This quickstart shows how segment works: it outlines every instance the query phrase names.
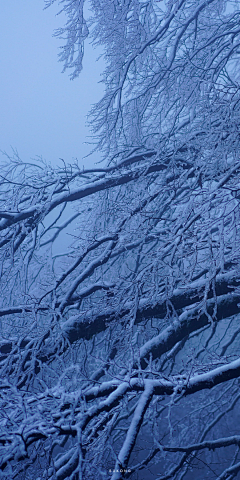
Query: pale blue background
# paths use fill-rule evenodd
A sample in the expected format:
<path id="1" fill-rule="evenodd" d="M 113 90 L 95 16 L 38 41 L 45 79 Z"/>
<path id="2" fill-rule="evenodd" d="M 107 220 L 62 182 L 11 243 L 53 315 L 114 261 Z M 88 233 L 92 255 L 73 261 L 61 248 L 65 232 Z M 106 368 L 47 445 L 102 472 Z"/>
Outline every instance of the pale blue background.
<path id="1" fill-rule="evenodd" d="M 63 14 L 55 16 L 61 8 L 56 4 L 44 11 L 44 0 L 1 0 L 0 26 L 0 148 L 11 155 L 11 147 L 17 149 L 21 159 L 27 161 L 37 156 L 41 156 L 54 165 L 58 164 L 61 156 L 66 162 L 70 162 L 77 157 L 80 165 L 91 166 L 101 158 L 96 154 L 89 159 L 81 160 L 91 149 L 84 143 L 90 133 L 86 126 L 86 116 L 92 104 L 99 100 L 103 91 L 103 86 L 98 84 L 104 66 L 103 61 L 95 62 L 100 52 L 93 49 L 89 44 L 86 47 L 83 71 L 78 79 L 71 81 L 68 76 L 70 72 L 61 73 L 63 66 L 58 60 L 57 56 L 61 42 L 52 36 L 55 29 L 64 25 L 65 18 Z"/>

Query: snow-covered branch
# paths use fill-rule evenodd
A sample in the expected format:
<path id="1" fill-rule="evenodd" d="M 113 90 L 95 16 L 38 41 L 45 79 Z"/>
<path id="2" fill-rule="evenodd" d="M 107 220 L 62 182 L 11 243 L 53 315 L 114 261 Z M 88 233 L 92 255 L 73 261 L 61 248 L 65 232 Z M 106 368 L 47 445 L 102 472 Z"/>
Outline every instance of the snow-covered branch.
<path id="1" fill-rule="evenodd" d="M 83 0 L 60 0 L 60 4 L 68 23 L 56 33 L 66 39 L 60 56 L 65 68 L 72 68 L 72 78 L 81 71 L 85 40 L 89 34 L 94 43 L 102 46 L 106 62 L 104 97 L 93 109 L 91 118 L 95 144 L 106 164 L 82 170 L 77 163 L 54 168 L 41 161 L 25 163 L 15 154 L 1 165 L 0 204 L 0 471 L 3 478 L 81 480 L 136 478 L 180 480 L 184 478 L 229 480 L 239 473 L 240 447 L 238 424 L 240 364 L 239 355 L 240 261 L 240 158 L 239 17 L 239 2 L 191 0 L 141 1 L 91 0 L 92 20 L 84 17 Z"/>

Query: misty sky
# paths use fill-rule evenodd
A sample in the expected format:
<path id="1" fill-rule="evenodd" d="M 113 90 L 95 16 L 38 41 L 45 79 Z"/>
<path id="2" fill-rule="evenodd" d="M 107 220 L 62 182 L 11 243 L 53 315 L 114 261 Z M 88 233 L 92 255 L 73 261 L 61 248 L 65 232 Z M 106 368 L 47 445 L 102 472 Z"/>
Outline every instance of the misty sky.
<path id="1" fill-rule="evenodd" d="M 98 84 L 103 66 L 103 61 L 95 62 L 99 52 L 86 45 L 83 71 L 78 79 L 71 81 L 68 76 L 70 72 L 61 73 L 63 66 L 58 60 L 57 55 L 62 41 L 53 37 L 54 29 L 64 25 L 64 15 L 55 16 L 61 7 L 54 5 L 44 11 L 44 0 L 8 0 L 1 5 L 0 28 L 0 39 L 1 43 L 0 60 L 1 83 L 0 106 L 0 149 L 11 155 L 11 147 L 17 150 L 21 159 L 25 161 L 41 156 L 54 165 L 60 163 L 58 158 L 63 158 L 67 163 L 78 157 L 79 164 L 91 165 L 101 159 L 95 153 L 92 159 L 81 160 L 90 150 L 90 146 L 83 145 L 90 133 L 85 124 L 87 114 L 92 104 L 99 100 L 103 91 L 103 86 Z"/>

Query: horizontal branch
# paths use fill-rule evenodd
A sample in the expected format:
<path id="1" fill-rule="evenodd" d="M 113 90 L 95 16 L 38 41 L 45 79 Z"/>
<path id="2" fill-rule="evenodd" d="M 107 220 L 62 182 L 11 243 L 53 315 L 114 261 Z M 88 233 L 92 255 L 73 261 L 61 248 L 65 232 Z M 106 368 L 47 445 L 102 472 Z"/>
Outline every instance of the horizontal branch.
<path id="1" fill-rule="evenodd" d="M 81 187 L 58 195 L 52 201 L 34 205 L 20 212 L 9 212 L 9 216 L 10 217 L 0 221 L 0 231 L 1 231 L 21 221 L 40 217 L 45 210 L 45 215 L 50 212 L 63 203 L 70 203 L 87 197 L 99 192 L 104 191 L 119 186 L 127 184 L 138 179 L 142 176 L 146 176 L 150 174 L 162 171 L 168 169 L 168 162 L 156 162 L 147 167 L 136 168 L 131 171 L 119 173 L 119 175 L 105 176 L 99 180 L 96 180 Z M 185 168 L 189 168 L 188 164 Z M 7 211 L 5 215 L 8 215 Z"/>
<path id="2" fill-rule="evenodd" d="M 163 451 L 176 452 L 181 452 L 190 453 L 194 451 L 197 451 L 205 449 L 214 450 L 217 448 L 225 447 L 227 446 L 236 445 L 240 446 L 240 437 L 239 435 L 235 435 L 235 436 L 223 438 L 218 438 L 220 439 L 210 441 L 206 441 L 196 444 L 192 444 L 187 446 L 171 447 L 166 446 L 162 446 Z"/>
<path id="3" fill-rule="evenodd" d="M 209 319 L 206 313 L 202 310 L 201 302 L 204 295 L 199 293 L 204 291 L 204 281 L 198 281 L 190 288 L 185 287 L 184 290 L 177 289 L 169 299 L 162 296 L 158 301 L 151 304 L 147 299 L 141 299 L 136 313 L 136 324 L 140 322 L 154 317 L 159 318 L 164 318 L 167 313 L 167 309 L 166 302 L 171 305 L 179 315 L 179 319 L 174 321 L 157 336 L 152 338 L 141 347 L 140 352 L 141 364 L 142 368 L 146 368 L 147 364 L 146 358 L 151 354 L 153 359 L 158 358 L 191 333 L 209 324 Z M 97 314 L 90 316 L 84 315 L 84 320 L 82 320 L 82 315 L 75 315 L 65 322 L 62 326 L 63 335 L 68 341 L 65 348 L 68 348 L 68 343 L 72 344 L 81 339 L 88 340 L 94 336 L 106 330 L 111 322 L 122 319 L 130 315 L 133 307 L 131 302 L 129 306 L 119 311 L 106 311 L 99 315 Z M 235 270 L 227 274 L 218 276 L 215 285 L 215 289 L 217 297 L 217 310 L 216 321 L 226 318 L 239 313 L 240 295 L 228 291 L 240 284 Z M 0 311 L 0 316 L 15 313 L 33 312 L 31 307 L 14 307 L 11 309 L 5 309 Z M 215 306 L 215 298 L 213 298 L 213 291 L 209 290 L 206 305 L 208 314 L 213 314 Z M 3 356 L 11 353 L 14 343 L 10 341 L 1 342 L 0 348 L 0 352 Z M 49 361 L 54 354 L 51 346 L 51 351 L 43 355 L 39 354 L 38 358 L 43 362 Z M 25 349 L 31 340 L 25 337 L 19 345 L 21 349 Z M 192 305 L 192 310 L 189 309 L 181 313 L 183 309 Z M 72 302 L 79 300 L 79 296 L 72 298 Z M 94 291 L 94 286 L 91 286 L 90 291 Z M 49 307 L 41 307 L 43 311 Z M 82 291 L 83 296 L 87 292 Z M 105 288 L 101 284 L 100 288 Z M 45 335 L 46 340 L 49 337 Z"/>
<path id="4" fill-rule="evenodd" d="M 131 423 L 131 427 L 128 433 L 120 455 L 118 461 L 118 465 L 122 462 L 127 463 L 145 412 L 153 395 L 167 395 L 178 394 L 186 396 L 205 389 L 210 389 L 215 386 L 240 376 L 240 359 L 221 366 L 203 374 L 193 376 L 186 380 L 180 382 L 174 379 L 168 380 L 164 378 L 154 379 L 127 378 L 122 381 L 116 379 L 112 381 L 102 383 L 99 387 L 95 387 L 82 391 L 82 396 L 86 402 L 94 400 L 93 398 L 107 397 L 96 405 L 90 403 L 90 407 L 87 412 L 81 411 L 79 422 L 76 422 L 76 428 L 80 428 L 84 430 L 91 420 L 102 412 L 108 412 L 120 403 L 122 399 L 127 393 L 132 391 L 139 392 L 144 392 L 140 398 Z M 168 451 L 183 451 L 188 453 L 193 450 L 199 450 L 203 448 L 213 449 L 234 444 L 240 445 L 240 436 L 225 438 L 214 441 L 183 447 L 162 447 Z M 40 438 L 47 438 L 45 432 L 38 431 L 36 427 L 28 430 L 25 440 L 27 445 L 39 441 Z M 51 433 L 65 434 L 64 428 L 59 432 L 60 427 L 57 422 L 63 417 L 59 412 L 60 416 L 54 415 L 56 419 L 57 423 L 50 428 Z M 1 442 L 4 446 L 8 437 L 1 435 Z M 3 471 L 6 468 L 7 464 L 4 460 L 0 467 Z M 35 395 L 33 400 L 37 402 L 37 396 Z M 8 461 L 13 459 L 10 454 Z"/>
<path id="5" fill-rule="evenodd" d="M 203 298 L 203 294 L 205 283 L 204 281 L 199 281 L 191 286 L 185 286 L 184 289 L 176 289 L 170 299 L 163 295 L 154 303 L 148 300 L 143 298 L 139 301 L 139 305 L 136 314 L 136 323 L 155 317 L 160 318 L 164 318 L 167 313 L 166 301 L 173 306 L 174 310 L 181 313 L 182 309 L 201 302 Z M 105 330 L 111 321 L 125 317 L 131 313 L 133 306 L 129 301 L 129 306 L 117 311 L 107 311 L 102 314 L 89 317 L 84 316 L 84 323 L 80 316 L 66 321 L 63 326 L 63 330 L 70 343 L 73 343 L 81 338 L 90 339 L 92 336 Z M 239 312 L 238 304 L 240 301 L 240 295 L 232 295 L 229 291 L 233 288 L 239 285 L 240 280 L 238 279 L 237 272 L 233 271 L 227 274 L 218 276 L 215 285 L 215 291 L 218 298 L 219 305 L 218 312 L 218 320 L 231 316 Z M 207 317 L 203 313 L 195 322 L 194 328 L 188 325 L 189 329 L 184 335 L 204 326 L 208 323 Z M 213 290 L 208 291 L 208 299 L 213 299 Z M 197 305 L 193 315 L 198 315 L 198 308 Z M 213 302 L 209 304 L 210 311 L 213 307 Z M 175 342 L 179 341 L 176 336 Z M 189 312 L 187 313 L 189 322 Z"/>
<path id="6" fill-rule="evenodd" d="M 101 385 L 83 390 L 82 394 L 87 402 L 105 396 L 110 396 L 104 401 L 104 405 L 110 405 L 110 399 L 114 391 L 114 401 L 118 398 L 117 391 L 122 398 L 122 392 L 134 391 L 138 392 L 147 391 L 153 390 L 153 395 L 171 395 L 175 393 L 183 394 L 187 396 L 199 391 L 206 389 L 210 389 L 215 386 L 240 376 L 240 359 L 239 359 L 232 362 L 228 363 L 202 374 L 192 376 L 186 380 L 170 379 L 169 380 L 163 377 L 159 374 L 160 379 L 141 379 L 134 377 L 122 380 L 114 380 L 100 383 Z M 93 409 L 99 407 L 92 407 Z"/>

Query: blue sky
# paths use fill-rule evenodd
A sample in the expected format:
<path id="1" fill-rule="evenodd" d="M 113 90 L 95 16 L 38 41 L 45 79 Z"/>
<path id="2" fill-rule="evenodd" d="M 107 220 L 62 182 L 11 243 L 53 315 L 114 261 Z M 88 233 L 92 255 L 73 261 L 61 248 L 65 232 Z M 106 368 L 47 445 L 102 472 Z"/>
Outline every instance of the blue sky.
<path id="1" fill-rule="evenodd" d="M 1 45 L 0 58 L 0 149 L 11 155 L 11 147 L 17 150 L 21 159 L 28 161 L 39 156 L 55 165 L 59 163 L 59 158 L 63 158 L 67 163 L 76 158 L 85 166 L 91 166 L 101 158 L 95 153 L 91 159 L 81 159 L 90 151 L 90 147 L 84 144 L 90 132 L 86 126 L 86 116 L 92 105 L 101 98 L 103 86 L 98 84 L 103 66 L 103 61 L 95 61 L 99 54 L 90 45 L 86 46 L 83 72 L 78 79 L 71 82 L 68 75 L 70 72 L 61 73 L 63 65 L 58 62 L 57 56 L 61 42 L 52 36 L 55 29 L 64 25 L 64 15 L 55 16 L 60 8 L 55 4 L 44 11 L 44 0 L 8 0 L 1 5 L 0 28 L 0 41 Z"/>

